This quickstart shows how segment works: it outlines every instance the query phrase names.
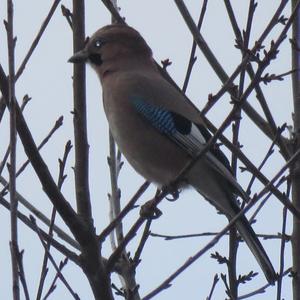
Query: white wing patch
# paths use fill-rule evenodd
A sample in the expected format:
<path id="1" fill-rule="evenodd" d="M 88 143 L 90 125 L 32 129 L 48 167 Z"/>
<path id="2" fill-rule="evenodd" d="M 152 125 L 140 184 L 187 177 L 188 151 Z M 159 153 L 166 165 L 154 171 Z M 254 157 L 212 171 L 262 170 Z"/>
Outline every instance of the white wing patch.
<path id="1" fill-rule="evenodd" d="M 192 125 L 191 130 L 189 134 L 183 134 L 178 131 L 173 135 L 174 138 L 176 142 L 180 144 L 191 156 L 195 156 L 202 150 L 206 143 L 206 139 L 205 138 L 201 133 L 199 129 L 193 124 Z"/>
<path id="2" fill-rule="evenodd" d="M 191 131 L 188 135 L 182 134 L 178 131 L 173 135 L 173 139 L 193 157 L 196 157 L 203 149 L 207 142 L 205 138 L 195 124 L 192 124 Z M 238 183 L 232 174 L 222 162 L 218 159 L 208 150 L 205 155 L 205 158 L 210 162 L 212 167 L 235 187 L 239 192 L 244 199 L 248 198 L 241 186 Z"/>

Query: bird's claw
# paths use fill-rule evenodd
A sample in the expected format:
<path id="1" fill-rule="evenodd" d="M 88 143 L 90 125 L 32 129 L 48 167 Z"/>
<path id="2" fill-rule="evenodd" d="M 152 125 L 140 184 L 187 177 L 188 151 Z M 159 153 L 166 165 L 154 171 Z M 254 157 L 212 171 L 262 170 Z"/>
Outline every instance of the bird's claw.
<path id="1" fill-rule="evenodd" d="M 172 202 L 177 200 L 178 199 L 181 192 L 181 190 L 177 189 L 173 191 L 168 194 L 172 196 L 170 197 L 166 197 L 167 200 Z"/>
<path id="2" fill-rule="evenodd" d="M 141 206 L 140 215 L 141 216 L 147 219 L 156 219 L 158 218 L 162 215 L 162 211 L 159 209 L 154 205 L 153 204 L 153 200 L 151 200 L 145 203 L 145 204 Z"/>

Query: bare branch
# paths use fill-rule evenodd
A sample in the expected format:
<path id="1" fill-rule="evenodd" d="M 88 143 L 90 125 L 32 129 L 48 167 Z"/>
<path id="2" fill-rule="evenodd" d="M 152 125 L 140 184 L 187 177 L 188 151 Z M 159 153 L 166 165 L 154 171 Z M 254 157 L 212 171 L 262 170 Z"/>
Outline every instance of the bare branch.
<path id="1" fill-rule="evenodd" d="M 158 194 L 151 200 L 146 203 L 142 208 L 140 214 L 140 216 L 135 222 L 124 238 L 122 242 L 112 254 L 109 258 L 107 264 L 107 266 L 108 270 L 112 270 L 114 267 L 118 259 L 125 248 L 130 241 L 136 234 L 139 229 L 142 225 L 147 219 L 156 218 L 157 212 L 157 206 L 170 191 L 170 187 L 166 187 L 163 191 Z M 143 213 L 143 207 L 146 208 Z"/>
<path id="2" fill-rule="evenodd" d="M 10 246 L 12 262 L 12 266 L 13 294 L 14 300 L 20 300 L 19 276 L 18 255 L 19 257 L 18 236 L 18 222 L 17 217 L 18 205 L 18 201 L 16 197 L 16 132 L 16 116 L 15 81 L 15 44 L 16 40 L 13 35 L 13 0 L 7 0 L 7 20 L 6 27 L 7 33 L 8 55 L 9 74 L 8 85 L 8 101 L 10 109 L 10 147 L 9 182 L 9 187 L 11 208 L 10 212 L 11 228 L 11 239 Z"/>
<path id="3" fill-rule="evenodd" d="M 35 230 L 37 233 L 44 248 L 46 253 L 47 253 L 48 258 L 57 272 L 58 276 L 75 300 L 80 300 L 79 296 L 75 293 L 65 278 L 61 272 L 60 268 L 57 265 L 48 248 L 47 249 L 47 245 L 44 241 L 40 233 L 40 231 L 38 227 L 36 225 L 35 220 L 32 216 L 30 219 L 33 224 L 34 227 L 35 225 Z"/>
<path id="4" fill-rule="evenodd" d="M 38 300 L 41 298 L 44 284 L 48 271 L 47 265 L 48 263 L 48 253 L 46 253 L 50 251 L 51 244 L 49 240 L 46 245 L 47 251 L 45 250 L 42 267 L 36 299 Z M 65 168 L 68 156 L 72 147 L 71 142 L 72 141 L 68 141 L 66 144 L 64 153 L 63 158 L 61 161 L 59 158 L 59 166 L 58 187 L 60 191 L 61 189 L 66 176 L 64 173 Z M 49 236 L 53 236 L 54 224 L 55 223 L 56 211 L 55 207 L 52 208 L 51 220 L 49 228 L 48 233 Z"/>
<path id="5" fill-rule="evenodd" d="M 51 237 L 45 232 L 41 229 L 40 228 L 40 232 L 43 237 L 46 241 L 51 241 L 52 246 L 54 246 L 57 250 L 70 259 L 79 266 L 79 260 L 76 254 L 68 249 L 57 241 L 52 237 Z M 18 210 L 18 218 L 27 226 L 32 230 L 35 230 L 35 227 L 33 227 L 32 223 L 29 218 L 20 212 Z M 4 206 L 6 209 L 10 210 L 10 203 L 0 196 L 0 204 Z"/>
<path id="6" fill-rule="evenodd" d="M 113 4 L 111 0 L 101 0 L 102 2 L 110 12 L 113 18 L 119 23 L 120 23 L 124 24 L 125 22 L 123 18 L 122 18 L 117 10 Z"/>
<path id="7" fill-rule="evenodd" d="M 87 223 L 89 227 L 92 227 L 91 205 L 90 201 L 89 182 L 89 148 L 87 136 L 86 95 L 85 72 L 85 68 L 84 64 L 73 64 L 73 95 L 74 107 L 73 116 L 75 147 L 75 166 L 74 170 L 75 176 L 75 186 L 76 194 L 77 210 L 82 219 Z M 74 53 L 84 48 L 85 37 L 84 1 L 73 1 L 73 41 Z"/>
<path id="8" fill-rule="evenodd" d="M 50 226 L 51 222 L 47 217 L 46 215 L 45 215 L 35 207 L 27 200 L 21 195 L 17 192 L 16 193 L 17 198 L 18 196 L 18 201 L 24 205 L 31 213 L 35 215 L 35 217 L 42 221 L 45 225 Z M 53 229 L 56 234 L 63 240 L 73 247 L 78 250 L 80 250 L 80 247 L 77 241 L 76 241 L 60 228 L 57 226 L 55 224 Z M 0 176 L 0 183 L 6 186 L 8 183 L 4 178 Z M 4 205 L 7 209 L 11 209 L 8 206 L 0 202 L 0 203 Z"/>
<path id="9" fill-rule="evenodd" d="M 150 218 L 146 223 L 142 237 L 135 253 L 133 260 L 133 263 L 136 267 L 140 262 L 140 258 L 142 251 L 143 250 L 147 240 L 150 235 L 150 228 L 152 220 Z"/>
<path id="10" fill-rule="evenodd" d="M 299 7 L 298 5 L 299 1 L 293 0 L 291 4 L 293 10 L 297 9 L 297 14 L 295 19 L 293 23 L 292 34 L 292 69 L 298 70 L 292 74 L 292 83 L 293 95 L 294 113 L 293 115 L 294 129 L 293 150 L 296 152 L 300 149 L 300 86 L 299 84 L 300 80 L 300 76 L 299 67 L 300 69 L 299 55 L 299 51 L 298 46 L 300 43 L 300 20 Z M 294 299 L 300 298 L 300 259 L 299 255 L 300 249 L 300 224 L 299 219 L 294 217 L 293 220 L 292 248 L 293 264 L 293 271 L 295 276 L 293 276 L 293 295 Z M 300 209 L 300 165 L 299 160 L 291 170 L 292 190 L 292 201 L 294 206 L 298 209 Z"/>
<path id="11" fill-rule="evenodd" d="M 73 16 L 70 10 L 63 5 L 61 5 L 61 8 L 62 14 L 66 19 L 71 29 L 72 29 L 73 25 L 72 26 L 73 19 L 72 21 L 73 17 Z"/>
<path id="12" fill-rule="evenodd" d="M 211 290 L 208 297 L 207 296 L 206 300 L 211 300 L 212 298 L 213 293 L 216 286 L 219 280 L 219 278 L 217 274 L 214 276 L 213 283 L 211 289 Z"/>
<path id="13" fill-rule="evenodd" d="M 201 237 L 214 236 L 218 234 L 218 232 L 207 232 L 191 234 L 178 235 L 174 235 L 160 234 L 151 232 L 150 235 L 150 236 L 154 237 L 163 238 L 167 241 L 171 240 L 182 239 L 190 238 Z M 282 240 L 283 239 L 286 241 L 290 241 L 291 237 L 288 235 L 283 236 L 280 234 L 274 235 L 276 234 L 259 234 L 258 232 L 257 236 L 267 240 L 268 239 L 278 239 Z M 228 233 L 224 234 L 227 235 L 228 235 Z"/>
<path id="14" fill-rule="evenodd" d="M 144 183 L 138 190 L 132 198 L 127 203 L 127 204 L 116 218 L 99 234 L 98 238 L 99 242 L 103 242 L 107 236 L 115 227 L 120 222 L 121 222 L 124 217 L 133 209 L 135 204 L 137 201 L 149 186 L 151 184 L 148 182 L 144 182 Z"/>
<path id="15" fill-rule="evenodd" d="M 62 126 L 63 122 L 63 117 L 61 116 L 55 123 L 53 127 L 48 134 L 42 141 L 38 147 L 37 149 L 40 150 L 45 146 L 52 136 L 56 131 L 58 129 Z M 19 169 L 16 173 L 16 177 L 18 177 L 25 169 L 30 162 L 30 161 L 28 158 Z M 9 184 L 6 184 L 0 193 L 0 195 L 4 196 L 5 193 L 9 187 Z M 3 179 L 1 183 L 5 182 L 4 181 Z M 1 182 L 1 178 L 0 180 Z"/>
<path id="16" fill-rule="evenodd" d="M 186 92 L 189 81 L 191 75 L 192 69 L 195 63 L 197 58 L 195 57 L 196 47 L 196 43 L 194 39 L 193 41 L 190 56 L 190 57 L 187 69 L 186 74 L 183 85 L 182 90 L 183 94 L 184 93 Z M 204 18 L 208 1 L 209 0 L 204 0 L 202 6 L 201 11 L 198 22 L 197 27 L 200 33 L 201 28 Z"/>
<path id="17" fill-rule="evenodd" d="M 16 74 L 15 79 L 15 81 L 17 81 L 19 77 L 20 77 L 24 70 L 26 65 L 35 49 L 43 34 L 55 11 L 57 6 L 61 0 L 55 0 L 51 8 L 42 25 L 28 52 L 27 53 Z M 2 97 L 1 96 L 0 103 L 0 123 L 6 107 L 5 102 L 4 98 Z"/>
<path id="18" fill-rule="evenodd" d="M 120 160 L 118 158 L 116 151 L 116 146 L 113 137 L 109 131 L 109 152 L 110 154 L 107 160 L 109 165 L 110 173 L 111 189 L 111 193 L 108 195 L 110 207 L 110 223 L 120 214 L 121 208 L 120 199 L 121 201 L 121 191 L 118 186 L 118 177 L 121 167 L 122 167 L 121 156 L 119 156 Z M 123 239 L 123 229 L 122 222 L 119 222 L 115 228 L 115 232 L 117 240 L 118 245 Z M 113 251 L 116 249 L 115 237 L 114 236 L 114 231 L 111 231 L 110 236 L 111 243 Z"/>
<path id="19" fill-rule="evenodd" d="M 268 283 L 266 284 L 260 288 L 254 291 L 244 295 L 240 296 L 239 296 L 237 300 L 240 300 L 250 298 L 256 295 L 258 295 L 264 293 L 267 288 L 272 284 Z M 287 269 L 282 275 L 282 277 L 283 277 L 290 274 L 291 270 L 291 268 Z"/>
<path id="20" fill-rule="evenodd" d="M 23 262 L 23 258 L 24 250 L 22 250 L 18 255 L 18 263 L 19 271 L 20 281 L 22 285 L 24 293 L 24 295 L 26 300 L 30 300 L 30 298 L 27 283 L 26 281 L 24 267 Z"/>
<path id="21" fill-rule="evenodd" d="M 43 298 L 43 300 L 49 299 L 47 298 L 55 291 L 56 287 L 56 283 L 59 278 L 59 273 L 56 273 L 56 274 L 47 292 Z M 67 265 L 68 261 L 67 257 L 65 260 L 60 262 L 59 266 L 59 270 L 62 271 L 63 268 Z"/>
<path id="22" fill-rule="evenodd" d="M 24 70 L 26 66 L 26 65 L 34 51 L 38 44 L 54 13 L 55 12 L 58 5 L 61 0 L 54 0 L 54 1 L 45 19 L 42 24 L 40 29 L 32 43 L 32 44 L 21 64 L 16 74 L 16 81 L 20 77 Z"/>

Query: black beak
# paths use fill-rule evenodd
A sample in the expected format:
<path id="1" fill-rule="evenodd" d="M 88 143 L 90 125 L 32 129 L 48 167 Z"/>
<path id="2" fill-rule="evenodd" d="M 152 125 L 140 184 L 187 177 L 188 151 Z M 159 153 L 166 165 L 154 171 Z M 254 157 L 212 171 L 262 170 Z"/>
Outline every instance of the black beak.
<path id="1" fill-rule="evenodd" d="M 87 60 L 89 56 L 88 52 L 84 49 L 82 50 L 77 52 L 72 56 L 69 58 L 68 62 L 73 63 L 85 63 Z"/>

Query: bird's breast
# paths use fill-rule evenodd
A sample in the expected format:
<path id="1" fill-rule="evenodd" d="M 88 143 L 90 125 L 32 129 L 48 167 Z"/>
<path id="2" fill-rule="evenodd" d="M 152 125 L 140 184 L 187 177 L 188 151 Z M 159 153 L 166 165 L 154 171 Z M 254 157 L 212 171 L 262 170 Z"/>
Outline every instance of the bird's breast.
<path id="1" fill-rule="evenodd" d="M 120 94 L 109 93 L 104 96 L 104 107 L 112 134 L 120 150 L 134 169 L 149 181 L 154 182 L 160 185 L 164 185 L 170 183 L 187 163 L 190 158 L 170 140 L 156 129 L 151 126 L 135 109 L 132 105 L 126 93 Z"/>

